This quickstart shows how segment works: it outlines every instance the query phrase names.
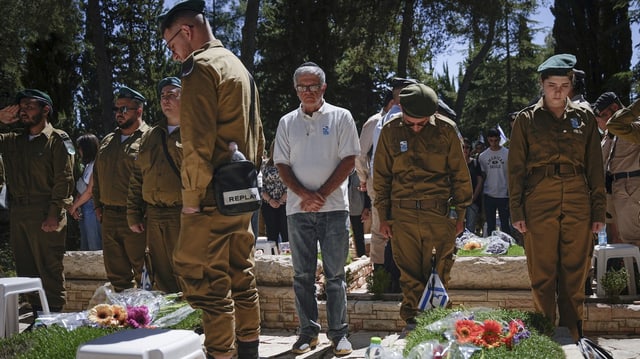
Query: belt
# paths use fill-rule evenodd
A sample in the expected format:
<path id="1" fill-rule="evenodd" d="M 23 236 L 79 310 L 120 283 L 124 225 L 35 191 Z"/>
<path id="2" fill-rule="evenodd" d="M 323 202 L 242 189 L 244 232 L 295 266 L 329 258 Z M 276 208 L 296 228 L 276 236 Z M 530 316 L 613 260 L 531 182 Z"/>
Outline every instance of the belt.
<path id="1" fill-rule="evenodd" d="M 554 176 L 569 177 L 578 175 L 583 173 L 583 166 L 575 166 L 571 164 L 564 164 L 558 163 L 556 164 L 551 164 L 543 166 L 535 167 L 531 170 L 531 174 L 541 174 L 545 176 Z"/>
<path id="2" fill-rule="evenodd" d="M 103 208 L 107 210 L 115 211 L 119 211 L 126 212 L 127 208 L 126 206 L 120 206 L 104 205 Z"/>
<path id="3" fill-rule="evenodd" d="M 623 172 L 612 174 L 613 180 L 616 180 L 626 178 L 636 177 L 640 176 L 640 170 L 635 170 L 637 171 L 627 172 Z"/>
<path id="4" fill-rule="evenodd" d="M 440 208 L 444 208 L 447 204 L 447 200 L 440 200 L 426 199 L 424 200 L 393 200 L 393 205 L 398 208 L 413 209 L 425 209 Z"/>

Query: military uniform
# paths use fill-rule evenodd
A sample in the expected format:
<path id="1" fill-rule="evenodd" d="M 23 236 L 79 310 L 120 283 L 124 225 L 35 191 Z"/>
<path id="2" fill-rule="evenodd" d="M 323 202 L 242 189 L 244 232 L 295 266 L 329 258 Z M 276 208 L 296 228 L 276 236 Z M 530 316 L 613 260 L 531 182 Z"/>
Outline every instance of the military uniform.
<path id="1" fill-rule="evenodd" d="M 180 174 L 175 171 L 170 164 L 164 149 L 165 145 L 168 154 L 178 170 L 182 161 L 182 148 L 179 127 L 169 134 L 166 119 L 162 119 L 158 125 L 143 135 L 138 156 L 134 163 L 130 179 L 127 206 L 127 219 L 129 226 L 141 223 L 145 224 L 146 243 L 149 249 L 152 272 L 155 289 L 168 293 L 180 292 L 173 270 L 173 251 L 180 231 L 181 187 Z"/>
<path id="2" fill-rule="evenodd" d="M 619 235 L 623 242 L 640 246 L 640 131 L 633 131 L 633 122 L 637 120 L 640 113 L 640 101 L 636 101 L 628 108 L 624 108 L 615 113 L 607 124 L 607 128 L 611 133 L 617 135 L 611 141 L 610 150 L 603 156 L 608 174 L 612 180 L 611 195 Z"/>
<path id="3" fill-rule="evenodd" d="M 264 138 L 259 114 L 257 92 L 254 105 L 256 117 L 253 128 L 249 127 L 251 91 L 250 75 L 237 57 L 223 47 L 220 41 L 214 39 L 192 54 L 183 65 L 181 108 L 180 112 L 183 150 L 182 175 L 182 192 L 183 206 L 201 208 L 201 212 L 193 214 L 182 214 L 182 225 L 178 242 L 174 252 L 175 269 L 185 296 L 192 306 L 202 309 L 205 335 L 205 346 L 210 354 L 225 355 L 233 352 L 235 339 L 243 340 L 258 337 L 260 330 L 260 316 L 258 295 L 254 273 L 254 234 L 248 229 L 252 213 L 235 216 L 224 216 L 216 208 L 212 183 L 214 169 L 230 159 L 229 142 L 237 142 L 239 151 L 260 168 L 264 144 Z"/>
<path id="4" fill-rule="evenodd" d="M 69 137 L 64 131 L 56 129 L 47 123 L 42 132 L 31 140 L 27 131 L 19 133 L 8 133 L 0 135 L 0 152 L 4 161 L 6 181 L 10 206 L 10 241 L 15 259 L 17 275 L 28 277 L 41 277 L 49 305 L 53 311 L 60 311 L 66 302 L 66 292 L 64 287 L 63 266 L 67 228 L 67 224 L 65 207 L 71 205 L 72 201 L 71 195 L 74 187 L 73 165 L 75 150 Z M 43 221 L 46 217 L 56 217 L 60 220 L 58 229 L 53 232 L 44 232 L 41 228 Z M 38 307 L 41 303 L 33 296 L 28 297 L 33 306 Z"/>
<path id="5" fill-rule="evenodd" d="M 605 222 L 605 198 L 603 169 L 599 135 L 595 118 L 591 112 L 568 100 L 562 118 L 557 118 L 544 107 L 544 97 L 539 102 L 523 110 L 518 114 L 512 131 L 509 155 L 509 188 L 512 222 L 526 221 L 525 249 L 535 308 L 555 323 L 556 315 L 556 294 L 560 326 L 568 327 L 577 340 L 577 322 L 583 318 L 584 287 L 593 247 L 592 222 Z"/>
<path id="6" fill-rule="evenodd" d="M 139 128 L 125 140 L 121 142 L 121 130 L 118 129 L 104 137 L 99 147 L 94 166 L 94 180 L 93 195 L 95 206 L 102 209 L 102 234 L 104 259 L 107 276 L 116 291 L 132 288 L 134 284 L 133 279 L 140 286 L 146 245 L 144 234 L 132 232 L 128 225 L 127 218 L 127 198 L 130 178 L 139 150 L 141 137 L 150 128 L 144 121 Z"/>
<path id="7" fill-rule="evenodd" d="M 457 131 L 449 119 L 439 114 L 434 114 L 437 98 L 433 92 L 433 109 L 413 116 L 421 118 L 431 116 L 418 133 L 406 125 L 401 114 L 396 115 L 383 127 L 375 155 L 374 172 L 375 205 L 382 219 L 392 225 L 393 235 L 391 242 L 394 259 L 401 272 L 400 280 L 403 296 L 400 312 L 401 318 L 410 323 L 417 315 L 420 299 L 431 271 L 431 252 L 434 247 L 437 252 L 436 270 L 442 275 L 444 285 L 449 280 L 455 246 L 456 220 L 447 218 L 450 204 L 455 206 L 459 219 L 465 218 L 465 210 L 471 203 L 472 195 L 471 180 Z M 414 86 L 427 87 L 423 85 L 411 85 L 402 90 L 400 100 L 405 113 L 411 109 L 412 102 L 404 103 L 406 94 L 415 90 Z M 419 100 L 424 101 L 420 96 L 416 96 Z"/>

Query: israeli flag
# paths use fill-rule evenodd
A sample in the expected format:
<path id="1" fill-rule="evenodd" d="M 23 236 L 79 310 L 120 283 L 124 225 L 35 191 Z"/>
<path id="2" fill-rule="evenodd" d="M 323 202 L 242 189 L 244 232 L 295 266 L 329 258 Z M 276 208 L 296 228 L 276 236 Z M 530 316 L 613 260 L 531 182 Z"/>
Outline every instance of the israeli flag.
<path id="1" fill-rule="evenodd" d="M 437 272 L 433 270 L 421 298 L 419 302 L 419 309 L 423 311 L 426 310 L 439 307 L 445 307 L 449 301 L 449 297 L 443 284 Z"/>
<path id="2" fill-rule="evenodd" d="M 508 140 L 504 132 L 499 124 L 497 124 L 496 128 L 500 135 L 500 143 L 499 141 L 500 146 L 503 146 Z"/>

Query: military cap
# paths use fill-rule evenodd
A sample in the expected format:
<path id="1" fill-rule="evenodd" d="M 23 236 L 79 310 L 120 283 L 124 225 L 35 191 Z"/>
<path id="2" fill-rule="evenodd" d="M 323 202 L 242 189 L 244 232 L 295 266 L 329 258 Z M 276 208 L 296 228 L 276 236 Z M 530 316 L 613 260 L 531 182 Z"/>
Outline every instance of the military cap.
<path id="1" fill-rule="evenodd" d="M 436 92 L 431 88 L 423 84 L 412 84 L 402 89 L 399 95 L 400 99 L 400 103 L 403 112 L 412 117 L 419 118 L 427 117 L 432 115 L 435 113 L 438 106 L 438 98 Z"/>
<path id="2" fill-rule="evenodd" d="M 33 89 L 26 89 L 16 94 L 16 102 L 19 103 L 22 98 L 32 98 L 45 103 L 53 109 L 53 104 L 51 99 L 49 95 L 41 90 Z"/>
<path id="3" fill-rule="evenodd" d="M 188 10 L 193 11 L 199 13 L 205 13 L 205 0 L 185 0 L 177 2 L 174 6 L 169 9 L 167 9 L 157 17 L 157 21 L 160 23 L 161 31 L 165 30 L 168 24 L 170 24 L 173 19 L 174 15 L 179 12 L 184 10 Z"/>
<path id="4" fill-rule="evenodd" d="M 144 96 L 140 93 L 126 86 L 121 86 L 116 92 L 116 98 L 120 99 L 121 98 L 126 98 L 138 100 L 144 103 L 146 100 Z"/>
<path id="5" fill-rule="evenodd" d="M 574 67 L 576 63 L 576 57 L 571 54 L 558 54 L 549 58 L 545 61 L 538 67 L 537 71 L 542 74 L 552 76 L 568 76 L 571 74 Z"/>
<path id="6" fill-rule="evenodd" d="M 181 88 L 181 81 L 179 78 L 175 77 L 167 77 L 159 81 L 157 88 L 159 94 L 161 94 L 163 88 L 166 86 L 170 85 Z"/>
<path id="7" fill-rule="evenodd" d="M 405 78 L 395 77 L 391 79 L 391 87 L 394 89 L 402 88 L 413 84 L 418 84 L 418 83 L 415 79 Z"/>
<path id="8" fill-rule="evenodd" d="M 621 104 L 617 96 L 614 92 L 606 92 L 601 94 L 593 105 L 594 113 L 598 115 L 609 106 L 615 103 Z"/>

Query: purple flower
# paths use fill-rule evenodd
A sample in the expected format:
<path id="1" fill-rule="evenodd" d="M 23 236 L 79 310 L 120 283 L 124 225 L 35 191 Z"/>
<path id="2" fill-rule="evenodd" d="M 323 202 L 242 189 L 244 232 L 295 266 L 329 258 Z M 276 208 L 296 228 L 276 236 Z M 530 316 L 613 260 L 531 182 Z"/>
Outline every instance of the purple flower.
<path id="1" fill-rule="evenodd" d="M 127 306 L 127 323 L 130 327 L 135 328 L 144 328 L 148 326 L 150 322 L 150 317 L 148 312 L 148 308 L 145 306 L 139 306 L 135 307 L 131 306 Z"/>

